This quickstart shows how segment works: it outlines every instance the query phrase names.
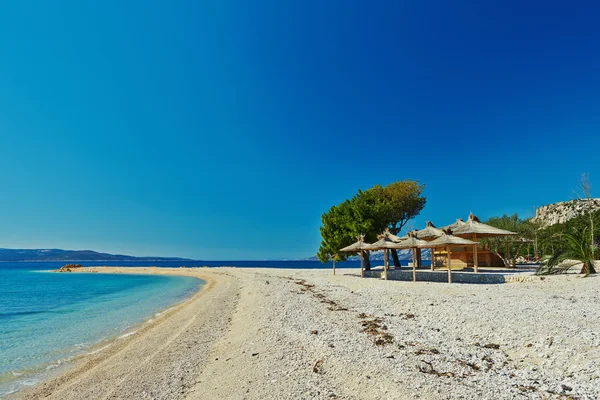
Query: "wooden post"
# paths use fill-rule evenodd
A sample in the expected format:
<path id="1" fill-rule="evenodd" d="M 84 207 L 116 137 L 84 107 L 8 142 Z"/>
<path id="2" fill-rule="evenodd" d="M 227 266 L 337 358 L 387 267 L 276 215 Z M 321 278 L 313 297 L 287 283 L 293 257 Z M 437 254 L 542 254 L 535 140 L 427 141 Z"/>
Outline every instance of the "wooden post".
<path id="1" fill-rule="evenodd" d="M 448 244 L 446 247 L 447 252 L 448 272 L 448 283 L 452 283 L 451 263 L 451 258 L 450 247 Z"/>
<path id="2" fill-rule="evenodd" d="M 360 254 L 361 270 L 361 277 L 364 277 L 364 265 L 363 252 L 364 251 L 360 250 Z"/>
<path id="3" fill-rule="evenodd" d="M 389 258 L 388 249 L 384 249 L 384 279 L 387 280 L 388 280 L 388 272 Z"/>
<path id="4" fill-rule="evenodd" d="M 476 273 L 480 272 L 478 270 L 478 256 L 477 249 L 478 251 L 478 246 L 477 244 L 473 246 L 474 256 L 474 272 Z M 473 237 L 473 241 L 476 242 L 477 240 L 477 236 L 474 232 Z"/>
<path id="5" fill-rule="evenodd" d="M 413 281 L 416 282 L 416 264 L 417 263 L 413 262 Z M 417 251 L 417 249 L 415 248 L 413 248 L 413 253 L 414 255 Z"/>
<path id="6" fill-rule="evenodd" d="M 337 260 L 333 259 L 333 275 L 336 275 L 336 261 Z"/>
<path id="7" fill-rule="evenodd" d="M 434 271 L 435 267 L 435 249 L 433 248 L 430 249 L 431 253 L 431 257 L 430 255 L 431 261 L 431 271 Z"/>

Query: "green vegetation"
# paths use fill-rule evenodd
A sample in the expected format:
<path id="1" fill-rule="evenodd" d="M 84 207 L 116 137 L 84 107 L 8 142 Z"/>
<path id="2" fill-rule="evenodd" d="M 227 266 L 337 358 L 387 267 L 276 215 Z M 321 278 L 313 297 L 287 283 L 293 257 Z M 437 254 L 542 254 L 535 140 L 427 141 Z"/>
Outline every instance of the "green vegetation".
<path id="1" fill-rule="evenodd" d="M 405 181 L 398 181 L 384 187 L 377 185 L 365 191 L 359 190 L 357 194 L 350 199 L 330 208 L 328 212 L 322 215 L 322 225 L 320 229 L 322 240 L 317 255 L 320 261 L 324 263 L 330 260 L 343 261 L 351 254 L 340 253 L 338 250 L 355 242 L 360 234 L 364 234 L 366 242 L 373 242 L 377 240 L 377 236 L 387 228 L 394 234 L 398 234 L 408 221 L 418 215 L 425 206 L 426 198 L 421 195 L 425 186 L 416 181 L 407 180 Z M 368 252 L 365 252 L 365 269 L 370 269 Z M 393 251 L 394 264 L 399 267 L 398 255 Z"/>
<path id="2" fill-rule="evenodd" d="M 573 230 L 568 233 L 561 233 L 555 234 L 546 239 L 548 243 L 552 243 L 555 247 L 551 255 L 545 258 L 536 272 L 539 275 L 546 275 L 551 274 L 564 273 L 574 266 L 583 263 L 580 273 L 587 275 L 596 273 L 594 262 L 596 258 L 596 250 L 595 246 L 590 245 L 591 236 L 587 227 L 580 230 Z"/>
<path id="3" fill-rule="evenodd" d="M 520 219 L 517 213 L 510 216 L 505 214 L 501 217 L 493 217 L 484 223 L 494 227 L 518 233 L 518 236 L 510 236 L 486 238 L 479 240 L 481 244 L 502 259 L 506 267 L 516 267 L 516 261 L 518 257 L 530 255 L 531 246 L 533 249 L 534 257 L 537 257 L 538 239 L 538 234 L 539 226 L 532 221 Z"/>
<path id="4" fill-rule="evenodd" d="M 564 273 L 577 264 L 584 263 L 580 273 L 587 275 L 596 273 L 593 262 L 599 257 L 597 238 L 600 233 L 600 210 L 581 215 L 566 222 L 541 229 L 539 233 L 541 251 L 544 256 L 543 261 L 537 272 L 538 275 Z"/>
<path id="5" fill-rule="evenodd" d="M 510 216 L 494 217 L 484 223 L 499 228 L 519 233 L 517 236 L 486 238 L 479 240 L 482 245 L 489 249 L 502 259 L 507 267 L 515 267 L 517 258 L 531 256 L 533 251 L 533 258 L 542 261 L 536 273 L 542 275 L 565 273 L 574 266 L 584 263 L 580 273 L 587 275 L 596 273 L 593 261 L 599 256 L 597 243 L 592 243 L 593 238 L 600 237 L 600 211 L 583 214 L 564 223 L 543 227 L 529 220 L 523 220 L 516 214 Z M 590 231 L 592 225 L 595 231 L 593 236 Z"/>
<path id="6" fill-rule="evenodd" d="M 545 256 L 542 263 L 536 272 L 539 275 L 564 273 L 576 265 L 582 264 L 581 274 L 586 276 L 596 273 L 594 262 L 599 256 L 597 239 L 599 231 L 600 210 L 589 209 L 585 213 L 562 224 L 556 224 L 540 230 L 542 239 L 541 241 Z M 579 201 L 584 200 L 588 205 L 591 200 L 591 187 L 587 173 L 582 175 L 579 185 L 580 195 Z"/>

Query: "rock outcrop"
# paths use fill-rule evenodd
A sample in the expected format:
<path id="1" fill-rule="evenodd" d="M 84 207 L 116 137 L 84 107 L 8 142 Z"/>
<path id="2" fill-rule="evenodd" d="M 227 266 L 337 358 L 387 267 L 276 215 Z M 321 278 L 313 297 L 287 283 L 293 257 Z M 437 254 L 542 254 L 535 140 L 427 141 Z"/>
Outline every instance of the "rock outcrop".
<path id="1" fill-rule="evenodd" d="M 63 266 L 59 269 L 55 271 L 57 272 L 70 272 L 74 269 L 84 268 L 82 265 L 78 264 L 67 264 Z"/>
<path id="2" fill-rule="evenodd" d="M 554 203 L 540 207 L 536 210 L 536 214 L 532 221 L 541 223 L 544 226 L 550 226 L 558 223 L 562 223 L 586 213 L 590 211 L 594 211 L 600 209 L 600 199 L 592 199 L 588 200 L 574 200 L 563 202 Z"/>

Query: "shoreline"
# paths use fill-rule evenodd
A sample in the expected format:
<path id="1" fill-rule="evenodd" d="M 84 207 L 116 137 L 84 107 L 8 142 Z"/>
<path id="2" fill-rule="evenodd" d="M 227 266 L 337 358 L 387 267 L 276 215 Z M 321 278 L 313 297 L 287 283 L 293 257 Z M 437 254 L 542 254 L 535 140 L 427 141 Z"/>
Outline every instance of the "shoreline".
<path id="1" fill-rule="evenodd" d="M 160 316 L 160 322 L 148 324 L 134 334 L 123 338 L 107 349 L 86 357 L 66 373 L 19 394 L 16 398 L 83 399 L 113 398 L 190 399 L 403 399 L 407 398 L 436 399 L 480 398 L 485 399 L 511 399 L 515 397 L 561 399 L 590 399 L 600 397 L 600 336 L 596 332 L 600 309 L 580 306 L 600 301 L 597 286 L 599 277 L 581 279 L 573 276 L 560 276 L 529 282 L 483 285 L 463 285 L 423 282 L 385 281 L 359 278 L 355 269 L 339 270 L 335 276 L 328 270 L 308 270 L 224 267 L 220 268 L 109 268 L 97 268 L 105 273 L 153 273 L 201 276 L 208 283 L 188 301 Z"/>
<path id="2" fill-rule="evenodd" d="M 25 373 L 28 381 L 35 381 L 34 385 L 25 385 L 13 392 L 6 394 L 4 398 L 10 399 L 19 397 L 23 393 L 29 391 L 33 388 L 58 377 L 66 373 L 76 366 L 82 359 L 99 353 L 110 348 L 117 342 L 134 335 L 148 324 L 155 322 L 157 318 L 168 312 L 173 311 L 178 307 L 184 304 L 195 296 L 203 289 L 207 282 L 199 276 L 184 274 L 171 273 L 165 275 L 180 276 L 197 279 L 202 282 L 194 290 L 187 293 L 181 299 L 158 310 L 149 315 L 142 320 L 128 327 L 119 333 L 109 336 L 104 337 L 95 342 L 90 344 L 82 349 L 80 353 L 64 358 L 51 361 L 46 365 L 42 365 L 35 369 Z M 163 275 L 152 271 L 145 273 L 141 270 L 150 267 L 140 267 L 130 272 L 123 270 L 107 271 L 105 266 L 96 266 L 67 272 L 97 274 L 148 275 L 148 276 Z M 57 269 L 34 271 L 37 273 L 66 273 Z M 22 376 L 21 371 L 12 371 L 15 376 Z M 133 268 L 131 267 L 117 267 L 120 268 Z"/>
<path id="3" fill-rule="evenodd" d="M 152 276 L 163 275 L 189 277 L 202 281 L 196 290 L 178 302 L 170 305 L 149 316 L 142 321 L 128 328 L 117 335 L 103 339 L 87 348 L 84 352 L 66 361 L 52 371 L 39 382 L 30 387 L 25 387 L 15 393 L 9 394 L 7 399 L 25 399 L 38 397 L 47 385 L 54 387 L 61 384 L 64 379 L 71 379 L 71 375 L 78 375 L 91 364 L 95 364 L 116 354 L 128 346 L 139 336 L 146 335 L 150 330 L 157 329 L 174 314 L 194 301 L 199 299 L 207 292 L 211 290 L 215 283 L 215 278 L 198 272 L 186 273 L 188 269 L 160 267 L 126 267 L 97 266 L 82 268 L 60 273 L 108 274 L 127 275 L 148 275 Z M 47 272 L 59 273 L 56 269 Z"/>

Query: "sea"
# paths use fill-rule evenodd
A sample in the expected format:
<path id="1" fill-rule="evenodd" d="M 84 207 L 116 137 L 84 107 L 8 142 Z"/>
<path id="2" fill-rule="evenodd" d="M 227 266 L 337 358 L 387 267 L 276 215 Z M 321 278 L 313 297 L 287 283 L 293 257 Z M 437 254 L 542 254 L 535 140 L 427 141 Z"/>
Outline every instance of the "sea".
<path id="1" fill-rule="evenodd" d="M 116 339 L 134 332 L 136 328 L 161 312 L 186 299 L 203 286 L 203 281 L 188 277 L 115 274 L 89 274 L 49 273 L 59 268 L 66 262 L 0 262 L 0 398 L 37 383 L 62 370 L 78 356 L 99 349 Z M 85 266 L 105 265 L 109 266 L 208 267 L 224 266 L 278 268 L 332 268 L 332 264 L 322 264 L 317 261 L 290 261 L 186 261 L 164 262 L 80 262 Z M 337 268 L 355 268 L 361 266 L 356 260 L 337 264 Z"/>

